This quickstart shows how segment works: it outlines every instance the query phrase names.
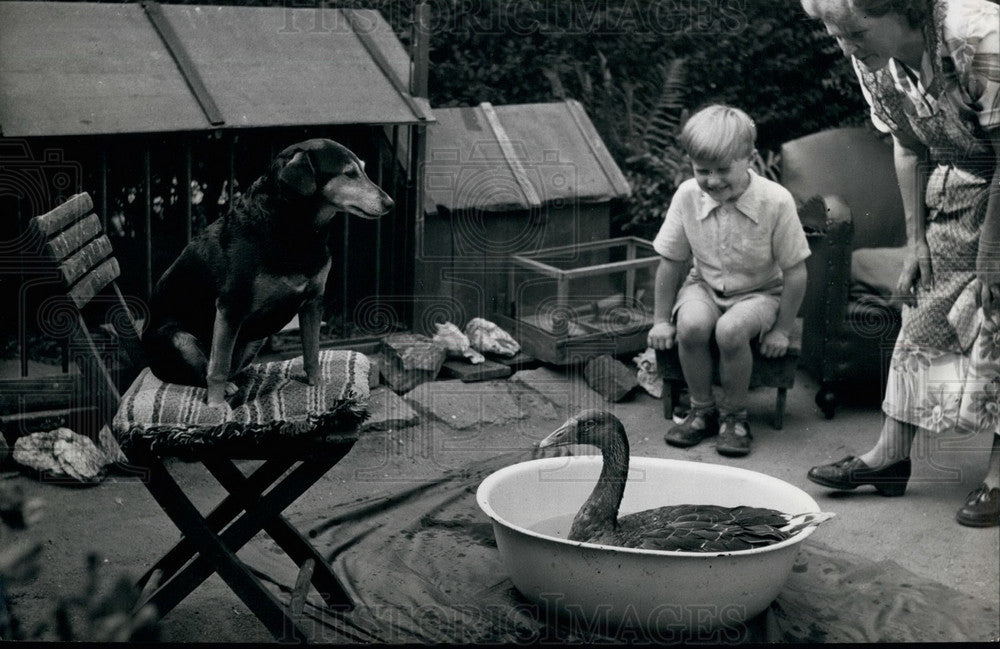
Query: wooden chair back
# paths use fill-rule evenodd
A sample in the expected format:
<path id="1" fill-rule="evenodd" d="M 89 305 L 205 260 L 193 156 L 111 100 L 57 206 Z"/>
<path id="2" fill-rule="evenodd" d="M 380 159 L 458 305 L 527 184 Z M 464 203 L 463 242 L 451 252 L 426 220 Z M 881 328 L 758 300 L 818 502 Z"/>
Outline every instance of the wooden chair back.
<path id="1" fill-rule="evenodd" d="M 831 129 L 815 133 L 784 143 L 781 149 L 781 183 L 799 200 L 806 200 L 814 196 L 836 196 L 851 208 L 853 223 L 853 238 L 851 250 L 861 247 L 889 247 L 902 245 L 906 243 L 905 222 L 900 194 L 896 178 L 891 144 L 884 141 L 868 129 L 856 127 Z"/>
<path id="2" fill-rule="evenodd" d="M 40 256 L 53 264 L 54 270 L 70 304 L 76 313 L 75 324 L 70 335 L 70 349 L 83 375 L 88 399 L 95 400 L 104 423 L 110 424 L 120 401 L 120 387 L 130 381 L 136 371 L 134 365 L 143 364 L 139 344 L 140 328 L 115 280 L 119 277 L 120 267 L 98 215 L 93 212 L 93 202 L 88 193 L 79 193 L 49 212 L 29 220 L 29 233 L 36 241 Z M 113 326 L 115 345 L 110 351 L 102 346 L 84 315 L 86 310 L 99 301 L 104 320 Z M 120 372 L 130 376 L 121 381 L 115 379 Z M 131 362 L 120 365 L 115 359 L 127 359 Z"/>

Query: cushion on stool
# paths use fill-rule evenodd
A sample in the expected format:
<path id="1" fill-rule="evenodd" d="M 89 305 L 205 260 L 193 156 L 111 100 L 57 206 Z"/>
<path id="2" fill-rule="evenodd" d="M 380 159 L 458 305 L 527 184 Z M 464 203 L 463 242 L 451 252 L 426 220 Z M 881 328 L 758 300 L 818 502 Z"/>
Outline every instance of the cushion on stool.
<path id="1" fill-rule="evenodd" d="M 247 448 L 285 439 L 353 432 L 368 415 L 369 379 L 369 359 L 362 353 L 343 350 L 321 350 L 319 358 L 322 383 L 318 386 L 310 386 L 292 376 L 304 375 L 301 357 L 283 361 L 253 364 L 241 371 L 234 379 L 239 391 L 227 400 L 230 407 L 210 407 L 205 403 L 207 389 L 168 383 L 158 380 L 147 367 L 142 371 L 123 396 L 113 422 L 114 434 L 123 448 L 140 439 L 146 441 L 152 450 L 160 454 L 181 455 L 196 455 L 198 451 L 223 447 Z"/>

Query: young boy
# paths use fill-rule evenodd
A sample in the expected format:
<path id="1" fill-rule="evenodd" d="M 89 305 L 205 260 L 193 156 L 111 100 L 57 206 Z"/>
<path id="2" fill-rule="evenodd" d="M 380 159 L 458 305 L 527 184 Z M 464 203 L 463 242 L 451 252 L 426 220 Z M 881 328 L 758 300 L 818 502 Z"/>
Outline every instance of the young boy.
<path id="1" fill-rule="evenodd" d="M 738 457 L 751 452 L 746 404 L 752 367 L 751 340 L 759 336 L 762 356 L 779 357 L 787 352 L 790 332 L 806 289 L 805 259 L 811 254 L 790 193 L 778 184 L 755 174 L 749 167 L 756 136 L 755 124 L 745 112 L 728 106 L 713 105 L 696 112 L 685 124 L 679 139 L 692 164 L 694 176 L 678 187 L 653 246 L 661 256 L 655 283 L 654 324 L 648 335 L 648 344 L 655 349 L 669 349 L 676 343 L 692 406 L 683 422 L 674 426 L 664 435 L 667 444 L 689 447 L 718 433 L 717 452 Z M 720 351 L 719 367 L 722 395 L 717 408 L 712 391 L 713 366 L 710 346 L 713 335 Z M 692 269 L 678 290 L 681 276 L 693 256 Z"/>

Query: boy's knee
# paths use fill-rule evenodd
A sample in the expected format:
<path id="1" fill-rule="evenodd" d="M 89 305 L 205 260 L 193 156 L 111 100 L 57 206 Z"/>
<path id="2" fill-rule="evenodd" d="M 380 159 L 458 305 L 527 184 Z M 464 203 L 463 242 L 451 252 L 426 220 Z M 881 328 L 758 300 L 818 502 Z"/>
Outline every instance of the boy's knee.
<path id="1" fill-rule="evenodd" d="M 739 320 L 721 318 L 716 325 L 715 330 L 715 335 L 717 344 L 721 350 L 737 350 L 749 345 L 750 340 L 754 333 L 746 323 Z"/>
<path id="2" fill-rule="evenodd" d="M 711 317 L 701 317 L 697 314 L 688 313 L 678 315 L 676 336 L 679 343 L 685 345 L 707 344 L 711 337 L 716 323 Z"/>
<path id="3" fill-rule="evenodd" d="M 684 328 L 678 327 L 676 336 L 679 344 L 686 346 L 703 345 L 707 345 L 711 338 L 712 330 L 712 326 L 694 325 Z"/>

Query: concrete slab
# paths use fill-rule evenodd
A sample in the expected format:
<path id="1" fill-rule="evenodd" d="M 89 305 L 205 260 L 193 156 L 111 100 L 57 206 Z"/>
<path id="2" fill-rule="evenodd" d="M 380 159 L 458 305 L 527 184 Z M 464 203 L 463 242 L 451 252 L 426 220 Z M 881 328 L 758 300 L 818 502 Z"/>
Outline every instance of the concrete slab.
<path id="1" fill-rule="evenodd" d="M 361 427 L 361 432 L 376 431 L 383 431 L 409 427 L 419 422 L 419 414 L 405 401 L 386 386 L 376 386 L 371 392 L 370 401 L 370 408 L 371 416 Z"/>
<path id="2" fill-rule="evenodd" d="M 514 374 L 509 380 L 513 384 L 534 391 L 552 403 L 561 416 L 567 417 L 585 408 L 606 409 L 610 404 L 603 396 L 590 388 L 582 379 L 571 376 L 564 372 L 547 367 L 542 367 L 531 370 L 522 370 Z"/>
<path id="3" fill-rule="evenodd" d="M 517 399 L 509 389 L 506 381 L 501 380 L 467 383 L 455 379 L 421 384 L 406 394 L 404 398 L 420 410 L 456 429 L 466 429 L 482 425 L 503 424 L 527 417 L 528 413 L 521 409 Z"/>

